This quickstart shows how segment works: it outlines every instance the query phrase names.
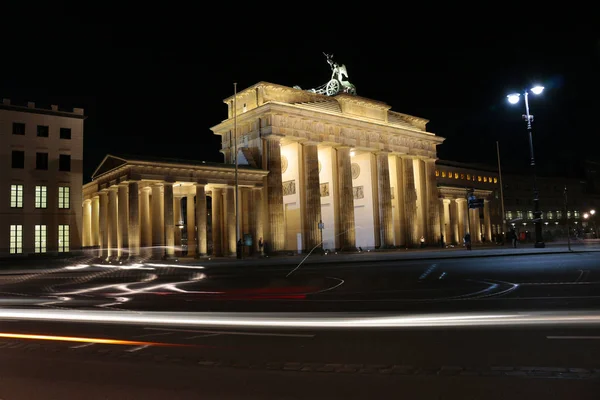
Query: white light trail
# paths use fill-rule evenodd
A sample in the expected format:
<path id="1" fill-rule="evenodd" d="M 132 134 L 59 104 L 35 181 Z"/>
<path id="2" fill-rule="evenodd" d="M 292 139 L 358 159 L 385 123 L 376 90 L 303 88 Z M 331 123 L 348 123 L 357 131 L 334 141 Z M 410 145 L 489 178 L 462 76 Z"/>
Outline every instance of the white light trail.
<path id="1" fill-rule="evenodd" d="M 348 328 L 356 329 L 373 328 L 447 327 L 478 327 L 501 326 L 543 325 L 600 325 L 600 312 L 588 311 L 533 312 L 475 313 L 400 315 L 365 313 L 210 313 L 160 312 L 135 312 L 107 311 L 47 309 L 42 311 L 33 309 L 0 309 L 0 319 L 101 323 L 142 324 L 146 325 L 216 327 L 214 326 L 245 328 Z"/>

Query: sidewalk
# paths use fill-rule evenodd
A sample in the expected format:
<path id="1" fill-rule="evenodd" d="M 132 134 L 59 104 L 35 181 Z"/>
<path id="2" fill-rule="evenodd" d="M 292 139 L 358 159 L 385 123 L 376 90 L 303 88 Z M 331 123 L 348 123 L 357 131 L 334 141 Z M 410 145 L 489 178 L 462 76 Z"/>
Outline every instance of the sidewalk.
<path id="1" fill-rule="evenodd" d="M 239 259 L 232 257 L 212 257 L 190 258 L 183 257 L 171 260 L 149 260 L 147 262 L 165 264 L 190 264 L 208 267 L 219 266 L 280 266 L 284 265 L 295 266 L 301 264 L 346 263 L 359 263 L 383 261 L 405 261 L 485 257 L 520 256 L 542 254 L 558 254 L 600 252 L 600 240 L 581 240 L 572 242 L 570 252 L 566 242 L 553 242 L 547 243 L 545 248 L 535 248 L 533 243 L 519 244 L 517 248 L 513 248 L 508 244 L 503 246 L 495 245 L 475 245 L 472 250 L 467 250 L 463 247 L 443 248 L 376 250 L 351 253 L 334 252 L 323 255 L 316 252 L 307 256 L 306 254 L 278 255 L 267 257 L 250 256 Z M 85 264 L 98 262 L 87 257 L 74 257 L 58 259 L 41 259 L 3 260 L 0 264 L 0 272 L 14 274 L 37 271 L 44 269 L 54 269 L 77 264 Z"/>
<path id="2" fill-rule="evenodd" d="M 209 257 L 198 259 L 191 259 L 181 258 L 177 262 L 200 264 L 206 266 L 242 266 L 275 265 L 290 265 L 322 263 L 385 261 L 402 261 L 459 258 L 488 257 L 513 256 L 544 254 L 555 254 L 600 252 L 600 242 L 584 243 L 580 242 L 572 243 L 570 252 L 566 242 L 552 242 L 544 248 L 535 248 L 533 243 L 521 244 L 516 248 L 512 248 L 508 244 L 504 246 L 494 245 L 482 245 L 473 247 L 470 251 L 462 247 L 448 248 L 403 249 L 366 251 L 354 253 L 330 253 L 326 255 L 315 253 L 308 256 L 306 254 L 280 255 L 269 257 L 249 257 L 241 259 L 231 258 L 219 258 Z"/>

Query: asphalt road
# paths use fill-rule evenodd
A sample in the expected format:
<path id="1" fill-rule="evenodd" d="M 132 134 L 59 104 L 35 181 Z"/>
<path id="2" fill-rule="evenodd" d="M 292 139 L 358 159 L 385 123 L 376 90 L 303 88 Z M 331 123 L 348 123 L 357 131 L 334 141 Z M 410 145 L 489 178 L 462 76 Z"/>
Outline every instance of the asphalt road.
<path id="1" fill-rule="evenodd" d="M 369 261 L 358 261 L 344 264 L 311 262 L 295 270 L 295 265 L 214 266 L 185 264 L 93 265 L 41 270 L 28 274 L 4 272 L 0 275 L 0 399 L 199 399 L 410 398 L 421 399 L 597 399 L 600 388 L 600 315 L 598 308 L 599 259 L 596 252 L 504 257 Z"/>

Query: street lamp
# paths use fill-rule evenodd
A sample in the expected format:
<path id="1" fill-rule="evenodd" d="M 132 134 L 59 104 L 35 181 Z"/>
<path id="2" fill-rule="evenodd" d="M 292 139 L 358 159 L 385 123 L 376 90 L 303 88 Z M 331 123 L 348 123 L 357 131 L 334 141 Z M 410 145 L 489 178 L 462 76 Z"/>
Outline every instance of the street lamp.
<path id="1" fill-rule="evenodd" d="M 530 164 L 532 168 L 533 178 L 533 201 L 534 209 L 533 214 L 534 218 L 533 221 L 535 228 L 535 248 L 541 248 L 545 247 L 542 235 L 542 223 L 541 215 L 542 213 L 539 206 L 539 194 L 536 181 L 535 162 L 532 135 L 532 127 L 533 115 L 529 113 L 528 95 L 530 91 L 534 94 L 539 95 L 544 90 L 544 86 L 536 86 L 528 90 L 525 90 L 523 94 L 525 103 L 525 109 L 526 113 L 523 117 L 526 122 L 529 140 L 530 154 L 531 159 Z M 519 103 L 520 93 L 514 93 L 507 96 L 509 103 L 514 104 Z"/>

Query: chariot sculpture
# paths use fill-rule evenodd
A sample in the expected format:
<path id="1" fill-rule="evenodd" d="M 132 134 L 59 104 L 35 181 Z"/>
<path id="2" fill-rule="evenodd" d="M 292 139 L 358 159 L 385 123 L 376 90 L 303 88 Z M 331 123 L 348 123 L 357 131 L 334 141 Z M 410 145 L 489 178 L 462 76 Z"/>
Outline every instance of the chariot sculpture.
<path id="1" fill-rule="evenodd" d="M 322 53 L 326 56 L 327 62 L 330 66 L 332 71 L 331 79 L 327 83 L 315 88 L 306 90 L 313 93 L 322 94 L 329 96 L 334 96 L 340 93 L 348 93 L 356 96 L 356 89 L 354 85 L 349 82 L 347 70 L 344 64 L 338 64 L 333 59 L 333 54 Z M 294 87 L 300 90 L 300 87 L 296 86 Z"/>

